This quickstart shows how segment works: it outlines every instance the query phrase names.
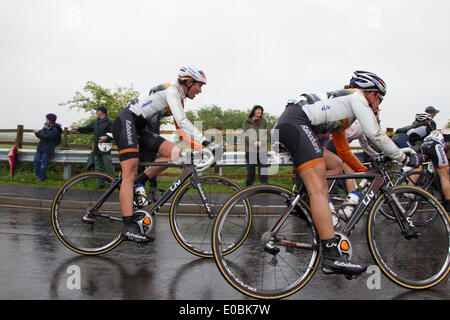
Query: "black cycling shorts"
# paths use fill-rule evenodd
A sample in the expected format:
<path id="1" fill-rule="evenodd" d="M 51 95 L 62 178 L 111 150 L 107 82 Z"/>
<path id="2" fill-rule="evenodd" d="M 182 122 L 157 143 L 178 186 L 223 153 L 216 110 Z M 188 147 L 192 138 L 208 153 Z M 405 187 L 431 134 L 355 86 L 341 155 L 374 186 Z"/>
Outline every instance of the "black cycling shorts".
<path id="1" fill-rule="evenodd" d="M 135 115 L 132 111 L 126 108 L 117 116 L 113 123 L 113 127 L 112 129 L 114 138 L 118 147 L 119 159 L 121 161 L 134 158 L 139 158 L 139 151 L 140 149 L 151 152 L 157 153 L 162 143 L 167 140 L 146 128 L 147 122 L 143 117 Z"/>
<path id="2" fill-rule="evenodd" d="M 435 141 L 427 141 L 422 144 L 422 153 L 426 155 L 429 159 L 430 158 L 435 168 L 440 169 L 446 168 L 449 167 L 449 164 L 447 156 L 443 146 L 439 143 Z"/>
<path id="3" fill-rule="evenodd" d="M 290 153 L 295 166 L 300 172 L 312 167 L 325 163 L 323 154 L 323 150 L 316 135 L 311 128 L 311 124 L 307 116 L 299 106 L 295 105 L 290 105 L 278 120 L 275 127 L 278 131 L 279 141 Z M 294 115 L 290 113 L 296 113 Z"/>

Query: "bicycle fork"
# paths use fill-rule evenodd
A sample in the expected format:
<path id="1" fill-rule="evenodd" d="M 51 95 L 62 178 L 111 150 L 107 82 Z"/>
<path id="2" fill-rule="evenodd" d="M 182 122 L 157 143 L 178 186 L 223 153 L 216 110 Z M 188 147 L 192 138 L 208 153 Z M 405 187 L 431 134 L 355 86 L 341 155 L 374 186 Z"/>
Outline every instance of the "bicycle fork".
<path id="1" fill-rule="evenodd" d="M 209 218 L 212 219 L 215 217 L 215 216 L 211 208 L 211 206 L 209 202 L 205 192 L 202 184 L 199 177 L 195 174 L 191 177 L 192 182 L 199 192 L 201 198 L 204 206 Z"/>
<path id="2" fill-rule="evenodd" d="M 396 219 L 398 223 L 401 230 L 402 235 L 407 239 L 417 238 L 421 235 L 417 230 L 414 223 L 411 218 L 406 215 L 406 211 L 403 207 L 395 193 L 386 192 L 385 194 L 389 201 L 388 202 L 397 219 Z"/>

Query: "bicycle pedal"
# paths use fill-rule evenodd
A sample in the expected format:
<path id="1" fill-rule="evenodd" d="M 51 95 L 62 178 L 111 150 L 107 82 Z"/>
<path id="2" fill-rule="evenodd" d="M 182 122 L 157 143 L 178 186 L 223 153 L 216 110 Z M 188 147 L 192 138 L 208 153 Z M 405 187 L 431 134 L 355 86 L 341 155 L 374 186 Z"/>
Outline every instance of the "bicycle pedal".
<path id="1" fill-rule="evenodd" d="M 137 242 L 137 246 L 140 247 L 145 247 L 152 243 L 155 239 L 152 237 L 147 241 Z"/>
<path id="2" fill-rule="evenodd" d="M 324 274 L 329 275 L 333 274 L 337 274 L 336 272 L 330 269 L 322 267 L 322 270 Z"/>
<path id="3" fill-rule="evenodd" d="M 345 278 L 348 280 L 352 280 L 357 278 L 362 275 L 360 274 L 345 274 Z"/>
<path id="4" fill-rule="evenodd" d="M 149 242 L 138 242 L 137 245 L 137 247 L 145 247 L 149 245 L 151 243 Z"/>

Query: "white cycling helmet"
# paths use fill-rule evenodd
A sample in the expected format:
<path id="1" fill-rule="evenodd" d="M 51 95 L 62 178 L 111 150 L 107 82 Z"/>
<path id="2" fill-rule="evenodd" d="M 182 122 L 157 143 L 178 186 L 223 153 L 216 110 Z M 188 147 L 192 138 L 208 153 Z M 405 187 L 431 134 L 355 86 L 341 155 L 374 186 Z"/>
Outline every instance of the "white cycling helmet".
<path id="1" fill-rule="evenodd" d="M 194 66 L 184 66 L 179 69 L 178 75 L 178 79 L 181 80 L 192 79 L 192 80 L 206 84 L 207 82 L 206 76 L 202 70 Z"/>
<path id="2" fill-rule="evenodd" d="M 384 81 L 379 77 L 375 74 L 370 72 L 364 71 L 355 71 L 353 76 L 350 81 L 350 83 L 361 89 L 365 91 L 378 91 L 383 97 L 386 93 L 386 85 Z"/>
<path id="3" fill-rule="evenodd" d="M 417 113 L 415 117 L 415 120 L 419 122 L 425 121 L 428 120 L 432 120 L 432 117 L 427 113 Z"/>

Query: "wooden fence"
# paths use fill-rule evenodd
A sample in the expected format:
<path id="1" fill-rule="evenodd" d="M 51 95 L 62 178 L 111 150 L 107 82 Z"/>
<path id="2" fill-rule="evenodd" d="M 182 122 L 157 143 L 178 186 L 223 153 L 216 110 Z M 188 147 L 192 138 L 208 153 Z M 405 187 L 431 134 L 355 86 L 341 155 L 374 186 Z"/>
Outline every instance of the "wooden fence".
<path id="1" fill-rule="evenodd" d="M 0 144 L 10 145 L 14 145 L 21 148 L 25 145 L 32 146 L 37 146 L 38 142 L 28 142 L 24 141 L 24 133 L 33 133 L 33 129 L 24 129 L 24 125 L 18 125 L 16 129 L 0 129 L 0 133 L 16 133 L 16 136 L 14 140 L 0 140 Z M 68 143 L 68 136 L 71 134 L 79 135 L 80 133 L 76 131 L 71 130 L 66 127 L 64 127 L 62 134 L 62 141 L 58 148 L 63 149 L 84 149 L 89 150 L 92 148 L 92 144 L 74 144 Z M 238 130 L 216 130 L 213 132 L 218 132 L 222 134 L 238 134 L 242 132 Z M 231 146 L 226 146 L 224 147 L 234 149 L 231 151 L 241 151 L 243 146 L 239 145 L 235 145 Z M 176 130 L 161 130 L 160 135 L 174 134 Z M 391 136 L 395 133 L 393 128 L 387 128 L 385 133 L 389 136 Z M 360 149 L 360 147 L 352 147 L 352 149 Z M 205 130 L 202 132 L 206 132 L 209 130 Z"/>
<path id="2" fill-rule="evenodd" d="M 0 133 L 15 133 L 15 140 L 0 140 L 0 144 L 7 145 L 16 145 L 20 150 L 24 146 L 37 146 L 38 142 L 32 142 L 24 141 L 24 133 L 33 133 L 33 129 L 25 129 L 23 125 L 18 125 L 16 129 L 0 129 Z M 68 143 L 68 136 L 72 134 L 77 135 L 82 134 L 78 132 L 71 130 L 66 127 L 64 127 L 62 134 L 62 141 L 58 148 L 62 150 L 77 149 L 92 150 L 92 144 L 78 144 Z M 244 148 L 243 144 L 225 145 L 225 151 L 243 151 Z M 214 130 L 214 133 L 218 133 L 223 135 L 228 134 L 241 134 L 243 130 Z M 223 175 L 233 178 L 245 178 L 248 174 L 240 173 L 223 173 Z M 295 172 L 293 168 L 293 174 L 281 174 L 275 175 L 272 177 L 283 178 L 295 178 Z M 167 135 L 174 134 L 176 130 L 161 130 L 160 135 Z M 389 136 L 393 136 L 394 130 L 391 128 L 387 128 L 386 132 Z M 222 174 L 221 170 L 215 166 L 214 172 Z M 179 174 L 175 173 L 163 173 L 160 175 L 166 175 L 170 176 Z M 360 147 L 350 147 L 354 150 L 360 150 Z M 114 145 L 113 145 L 113 150 L 118 148 Z M 204 129 L 204 133 L 209 131 Z"/>

